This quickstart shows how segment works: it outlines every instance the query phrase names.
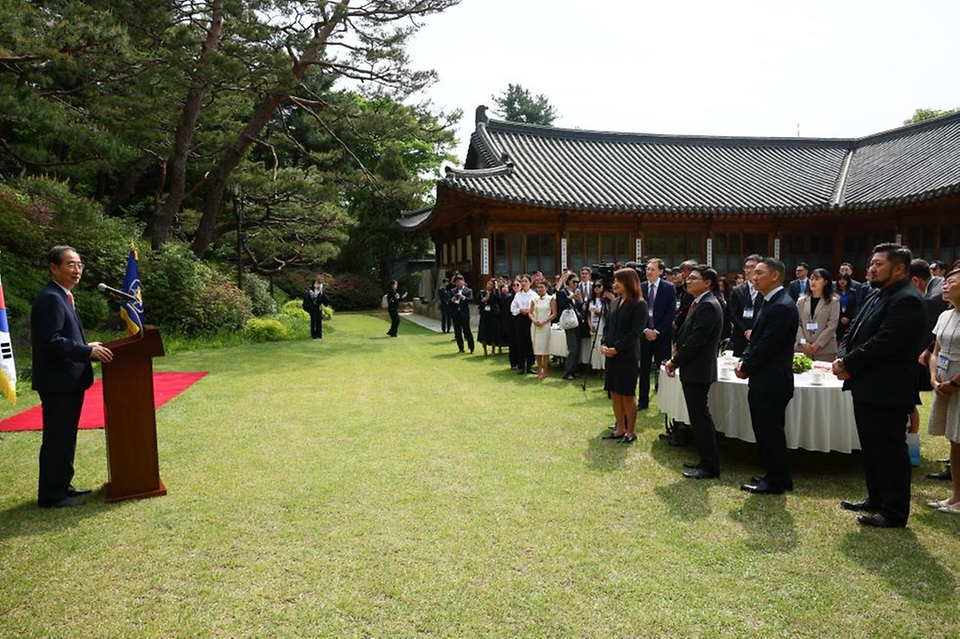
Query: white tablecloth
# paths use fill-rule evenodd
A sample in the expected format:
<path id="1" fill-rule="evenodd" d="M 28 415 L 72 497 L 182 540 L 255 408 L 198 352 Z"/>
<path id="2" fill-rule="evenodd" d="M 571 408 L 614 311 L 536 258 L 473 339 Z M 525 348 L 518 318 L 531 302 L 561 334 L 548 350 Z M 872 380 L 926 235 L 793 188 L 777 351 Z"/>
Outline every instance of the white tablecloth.
<path id="1" fill-rule="evenodd" d="M 848 453 L 860 449 L 850 392 L 842 392 L 842 382 L 827 370 L 822 385 L 812 385 L 813 373 L 809 372 L 795 376 L 795 393 L 786 410 L 786 440 L 789 448 L 825 452 L 836 451 Z M 717 430 L 727 436 L 749 442 L 755 442 L 747 398 L 748 382 L 737 378 L 729 371 L 730 378 L 721 378 L 711 387 L 708 404 Z M 660 411 L 665 412 L 671 419 L 690 423 L 678 374 L 670 379 L 661 368 L 657 400 Z M 724 366 L 722 358 L 718 363 L 718 372 L 722 375 Z"/>

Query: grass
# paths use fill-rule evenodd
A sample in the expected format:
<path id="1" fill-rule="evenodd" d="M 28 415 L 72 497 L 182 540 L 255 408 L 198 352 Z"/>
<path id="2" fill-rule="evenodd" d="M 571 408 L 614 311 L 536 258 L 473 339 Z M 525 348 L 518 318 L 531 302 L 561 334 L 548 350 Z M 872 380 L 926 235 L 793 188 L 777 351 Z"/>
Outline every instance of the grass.
<path id="1" fill-rule="evenodd" d="M 722 437 L 723 479 L 709 482 L 683 481 L 678 472 L 693 451 L 666 447 L 657 437 L 663 421 L 654 409 L 643 413 L 637 444 L 626 448 L 597 439 L 612 418 L 608 402 L 594 379 L 584 393 L 554 370 L 544 383 L 510 374 L 505 357 L 459 355 L 449 337 L 403 322 L 397 339 L 386 338 L 386 314 L 342 314 L 324 327 L 325 339 L 176 352 L 155 362 L 157 370 L 210 371 L 209 375 L 158 411 L 161 474 L 170 493 L 165 497 L 108 505 L 95 498 L 84 508 L 48 511 L 35 508 L 38 433 L 3 434 L 0 458 L 0 637 L 257 636 L 392 637 L 946 637 L 959 635 L 960 519 L 928 510 L 923 502 L 946 495 L 947 485 L 922 478 L 948 450 L 944 439 L 923 436 L 925 465 L 915 471 L 914 506 L 909 529 L 863 530 L 836 502 L 864 494 L 859 455 L 792 453 L 796 492 L 776 497 L 747 495 L 737 485 L 756 471 L 754 446 Z M 99 486 L 106 478 L 103 431 L 79 433 L 76 485 Z M 26 395 L 16 409 L 36 403 L 36 395 Z M 4 404 L 0 418 L 15 412 Z"/>

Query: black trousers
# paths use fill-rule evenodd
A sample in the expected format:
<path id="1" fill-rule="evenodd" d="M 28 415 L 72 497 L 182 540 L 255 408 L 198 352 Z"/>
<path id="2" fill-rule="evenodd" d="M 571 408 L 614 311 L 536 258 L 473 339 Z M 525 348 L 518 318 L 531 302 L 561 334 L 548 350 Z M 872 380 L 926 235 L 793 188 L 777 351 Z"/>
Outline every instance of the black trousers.
<path id="1" fill-rule="evenodd" d="M 906 524 L 909 515 L 912 467 L 909 458 L 906 440 L 907 420 L 914 407 L 910 406 L 899 407 L 854 401 L 853 406 L 862 453 L 869 501 L 879 506 L 879 512 L 894 522 Z"/>
<path id="2" fill-rule="evenodd" d="M 514 331 L 517 350 L 517 367 L 522 370 L 528 370 L 532 369 L 535 359 L 532 342 L 531 331 L 532 323 L 528 315 L 520 314 L 514 317 Z"/>
<path id="3" fill-rule="evenodd" d="M 311 325 L 311 338 L 322 338 L 322 313 L 319 309 L 310 313 Z"/>
<path id="4" fill-rule="evenodd" d="M 753 429 L 759 449 L 761 460 L 761 464 L 765 471 L 765 480 L 771 488 L 783 490 L 792 482 L 789 471 L 787 447 L 785 437 L 785 410 L 791 398 L 788 394 L 759 392 L 749 388 L 748 399 Z"/>
<path id="5" fill-rule="evenodd" d="M 441 317 L 441 331 L 444 333 L 448 333 L 450 331 L 452 322 L 451 317 L 450 305 L 441 303 L 440 305 Z"/>
<path id="6" fill-rule="evenodd" d="M 690 420 L 690 425 L 700 456 L 699 466 L 707 472 L 719 474 L 720 470 L 719 448 L 717 442 L 715 426 L 708 405 L 708 399 L 711 383 L 686 382 L 681 379 L 681 384 Z M 641 378 L 643 370 L 641 367 Z"/>
<path id="7" fill-rule="evenodd" d="M 40 506 L 49 506 L 65 499 L 74 474 L 74 462 L 79 420 L 84 398 L 84 391 L 67 393 L 41 393 L 42 417 L 43 427 L 39 461 L 38 502 Z"/>
<path id="8" fill-rule="evenodd" d="M 640 344 L 639 378 L 638 404 L 645 407 L 649 404 L 650 382 L 650 373 L 652 365 L 655 361 L 659 369 L 659 363 L 670 358 L 671 352 L 671 342 L 662 336 L 658 336 L 658 338 L 652 342 L 642 338 Z"/>
<path id="9" fill-rule="evenodd" d="M 397 308 L 392 308 L 388 310 L 391 320 L 391 326 L 387 334 L 392 336 L 396 336 L 400 322 L 399 312 Z"/>
<path id="10" fill-rule="evenodd" d="M 473 352 L 475 347 L 474 340 L 469 323 L 469 318 L 464 318 L 457 312 L 453 317 L 453 324 L 455 333 L 455 337 L 458 347 L 461 352 L 464 350 L 464 339 L 470 351 Z"/>

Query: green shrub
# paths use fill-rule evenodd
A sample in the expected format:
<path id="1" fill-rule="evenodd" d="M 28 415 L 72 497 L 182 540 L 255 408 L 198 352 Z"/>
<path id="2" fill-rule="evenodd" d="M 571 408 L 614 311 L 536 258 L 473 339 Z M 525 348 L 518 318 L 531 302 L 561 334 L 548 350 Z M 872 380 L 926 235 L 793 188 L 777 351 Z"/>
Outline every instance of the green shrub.
<path id="1" fill-rule="evenodd" d="M 326 278 L 325 291 L 333 306 L 342 311 L 370 310 L 380 307 L 381 299 L 386 289 L 381 290 L 381 286 L 367 278 L 352 274 L 345 274 Z"/>
<path id="2" fill-rule="evenodd" d="M 276 300 L 270 295 L 270 285 L 268 279 L 258 274 L 252 273 L 244 273 L 243 278 L 243 291 L 251 301 L 252 313 L 257 317 L 276 313 L 278 305 Z"/>
<path id="3" fill-rule="evenodd" d="M 142 252 L 140 270 L 142 283 L 145 313 L 148 322 L 171 331 L 187 335 L 213 334 L 223 329 L 239 331 L 252 316 L 251 301 L 228 278 L 209 265 L 198 261 L 184 244 L 169 242 L 159 249 L 148 254 Z"/>
<path id="4" fill-rule="evenodd" d="M 281 308 L 280 313 L 292 317 L 304 319 L 309 319 L 309 313 L 302 308 L 302 301 L 298 300 L 292 300 L 285 303 Z"/>
<path id="5" fill-rule="evenodd" d="M 288 338 L 288 332 L 286 327 L 278 319 L 258 318 L 248 320 L 243 330 L 244 336 L 249 341 L 258 343 L 274 341 L 281 341 Z"/>

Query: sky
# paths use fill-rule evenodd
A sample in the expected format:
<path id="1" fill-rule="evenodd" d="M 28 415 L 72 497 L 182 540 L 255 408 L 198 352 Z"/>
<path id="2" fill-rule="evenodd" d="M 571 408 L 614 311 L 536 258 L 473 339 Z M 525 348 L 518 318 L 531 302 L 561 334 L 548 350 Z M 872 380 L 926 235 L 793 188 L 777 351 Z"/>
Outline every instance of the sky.
<path id="1" fill-rule="evenodd" d="M 407 49 L 415 68 L 437 70 L 440 80 L 421 96 L 444 110 L 462 109 L 456 154 L 462 166 L 479 104 L 490 106 L 489 116 L 497 119 L 492 98 L 514 83 L 547 97 L 559 114 L 553 126 L 591 130 L 645 133 L 777 137 L 801 137 L 856 138 L 898 127 L 919 108 L 948 109 L 960 107 L 960 0 L 831 0 L 702 1 L 596 0 L 462 0 L 461 4 L 426 19 Z"/>

